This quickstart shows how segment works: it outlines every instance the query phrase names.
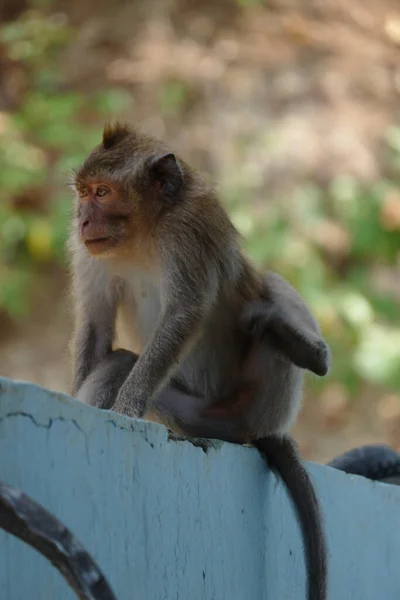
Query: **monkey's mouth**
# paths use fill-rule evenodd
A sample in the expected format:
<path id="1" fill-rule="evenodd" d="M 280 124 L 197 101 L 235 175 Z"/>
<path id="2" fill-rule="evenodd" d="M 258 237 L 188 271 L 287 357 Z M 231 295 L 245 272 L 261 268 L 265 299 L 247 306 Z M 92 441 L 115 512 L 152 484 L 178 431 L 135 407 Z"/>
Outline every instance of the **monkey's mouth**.
<path id="1" fill-rule="evenodd" d="M 108 248 L 112 245 L 112 239 L 109 237 L 99 237 L 101 238 L 89 239 L 85 240 L 85 245 L 89 252 L 95 254 L 99 253 Z"/>

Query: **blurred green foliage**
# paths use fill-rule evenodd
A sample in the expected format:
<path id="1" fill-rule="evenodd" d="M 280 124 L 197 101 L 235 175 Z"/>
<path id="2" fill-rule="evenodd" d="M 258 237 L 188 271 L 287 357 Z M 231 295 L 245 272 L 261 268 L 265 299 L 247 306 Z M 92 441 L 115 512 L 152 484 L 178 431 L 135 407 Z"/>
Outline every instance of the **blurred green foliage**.
<path id="1" fill-rule="evenodd" d="M 246 163 L 247 148 L 254 140 L 238 140 L 238 165 L 231 165 L 222 189 L 223 197 L 235 224 L 243 235 L 246 249 L 258 263 L 277 270 L 290 280 L 311 306 L 332 349 L 335 360 L 331 378 L 340 382 L 352 395 L 363 380 L 379 383 L 400 391 L 400 332 L 398 296 L 376 284 L 376 272 L 386 272 L 399 280 L 400 258 L 400 195 L 397 178 L 400 168 L 400 129 L 392 128 L 388 133 L 392 178 L 367 187 L 348 177 L 338 177 L 326 190 L 306 181 L 286 198 L 266 198 L 259 167 Z M 36 270 L 43 262 L 63 261 L 71 199 L 65 185 L 67 174 L 99 140 L 99 123 L 124 109 L 132 100 L 120 90 L 113 89 L 103 93 L 83 94 L 66 88 L 58 68 L 59 55 L 70 41 L 72 33 L 63 17 L 48 15 L 45 3 L 39 3 L 36 9 L 24 13 L 18 21 L 0 27 L 0 43 L 7 54 L 11 74 L 14 69 L 22 81 L 14 104 L 0 115 L 0 165 L 2 175 L 0 193 L 0 309 L 16 318 L 29 307 L 29 289 Z M 178 117 L 189 97 L 187 83 L 174 79 L 161 86 L 158 100 L 160 112 L 167 118 Z M 259 0 L 236 0 L 241 5 L 259 4 Z M 275 142 L 267 136 L 263 142 L 267 148 Z M 324 385 L 325 381 L 313 379 L 313 385 Z M 246 198 L 253 198 L 251 207 L 245 205 Z"/>
<path id="2" fill-rule="evenodd" d="M 260 210 L 250 211 L 243 204 L 243 199 L 260 195 L 258 178 L 245 176 L 249 166 L 244 164 L 242 173 L 237 165 L 234 182 L 225 189 L 225 199 L 234 222 L 243 235 L 248 252 L 256 261 L 281 273 L 296 287 L 312 308 L 331 347 L 334 358 L 331 380 L 338 380 L 350 395 L 354 394 L 362 381 L 368 381 L 400 391 L 400 193 L 396 170 L 390 180 L 381 181 L 367 186 L 347 176 L 338 177 L 327 189 L 321 189 L 307 181 L 287 198 L 262 199 Z M 388 134 L 389 161 L 400 172 L 400 129 L 392 128 Z M 383 273 L 390 286 L 377 285 L 377 276 Z M 325 385 L 325 380 L 312 379 L 312 386 Z"/>
<path id="3" fill-rule="evenodd" d="M 167 81 L 161 87 L 158 100 L 159 109 L 164 117 L 167 118 L 178 116 L 183 110 L 189 91 L 187 83 L 183 81 L 175 80 Z"/>
<path id="4" fill-rule="evenodd" d="M 46 3 L 40 2 L 36 8 L 26 12 L 16 21 L 0 26 L 0 43 L 7 58 L 8 76 L 14 91 L 16 81 L 19 86 L 13 96 L 10 110 L 0 113 L 0 166 L 2 175 L 0 193 L 0 308 L 15 317 L 26 311 L 29 305 L 29 288 L 37 267 L 43 261 L 63 260 L 71 198 L 67 188 L 67 177 L 72 167 L 76 166 L 98 141 L 98 123 L 123 109 L 131 100 L 122 90 L 115 89 L 95 94 L 81 94 L 67 88 L 62 80 L 58 64 L 60 54 L 69 42 L 72 33 L 63 15 L 47 14 Z"/>
<path id="5" fill-rule="evenodd" d="M 245 7 L 258 6 L 266 3 L 266 0 L 236 0 L 236 3 L 241 7 Z"/>

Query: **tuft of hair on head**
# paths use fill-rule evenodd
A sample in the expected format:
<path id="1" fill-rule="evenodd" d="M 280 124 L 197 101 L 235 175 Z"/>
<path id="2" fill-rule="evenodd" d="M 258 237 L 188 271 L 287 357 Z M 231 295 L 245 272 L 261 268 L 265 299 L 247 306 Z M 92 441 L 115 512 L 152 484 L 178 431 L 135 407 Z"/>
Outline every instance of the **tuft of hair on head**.
<path id="1" fill-rule="evenodd" d="M 118 123 L 110 123 L 106 124 L 103 131 L 103 135 L 102 144 L 104 149 L 109 149 L 115 145 L 120 142 L 131 134 L 129 127 L 125 124 Z"/>

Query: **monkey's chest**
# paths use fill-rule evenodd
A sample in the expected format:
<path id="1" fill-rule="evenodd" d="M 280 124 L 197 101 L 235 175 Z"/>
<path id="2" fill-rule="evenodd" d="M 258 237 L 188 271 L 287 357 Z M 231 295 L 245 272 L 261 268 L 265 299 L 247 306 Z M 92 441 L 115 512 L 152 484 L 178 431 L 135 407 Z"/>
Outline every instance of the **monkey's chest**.
<path id="1" fill-rule="evenodd" d="M 243 344 L 236 327 L 237 315 L 226 302 L 215 308 L 212 315 L 204 324 L 195 342 L 181 362 L 173 375 L 174 380 L 187 390 L 202 397 L 212 398 L 227 394 L 235 384 L 243 354 L 242 349 Z M 160 280 L 145 273 L 136 272 L 125 279 L 126 283 L 120 306 L 117 322 L 118 346 L 131 350 L 140 354 L 151 339 L 160 320 L 163 304 L 161 285 Z"/>
<path id="2" fill-rule="evenodd" d="M 150 340 L 158 323 L 161 311 L 161 288 L 160 281 L 156 278 L 139 272 L 132 274 L 126 278 L 126 283 L 119 307 L 117 323 L 117 333 L 118 339 L 121 345 L 136 352 L 141 353 L 146 345 Z"/>

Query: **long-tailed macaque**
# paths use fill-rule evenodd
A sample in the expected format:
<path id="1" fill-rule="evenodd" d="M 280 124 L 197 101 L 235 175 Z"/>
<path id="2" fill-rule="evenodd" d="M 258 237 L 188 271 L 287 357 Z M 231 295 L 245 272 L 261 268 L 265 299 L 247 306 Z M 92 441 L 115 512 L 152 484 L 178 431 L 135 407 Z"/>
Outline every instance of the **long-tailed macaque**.
<path id="1" fill-rule="evenodd" d="M 132 416 L 159 421 L 181 434 L 256 445 L 288 487 L 296 508 L 305 541 L 308 571 L 308 600 L 326 599 L 326 550 L 319 507 L 313 487 L 292 440 L 286 435 L 298 414 L 304 367 L 324 376 L 329 367 L 329 351 L 310 312 L 296 291 L 276 273 L 261 275 L 241 252 L 237 233 L 212 188 L 205 180 L 159 141 L 123 126 L 105 127 L 102 143 L 92 151 L 73 179 L 78 198 L 70 241 L 76 314 L 73 393 L 82 400 Z M 113 351 L 118 321 L 136 354 L 125 350 Z"/>

